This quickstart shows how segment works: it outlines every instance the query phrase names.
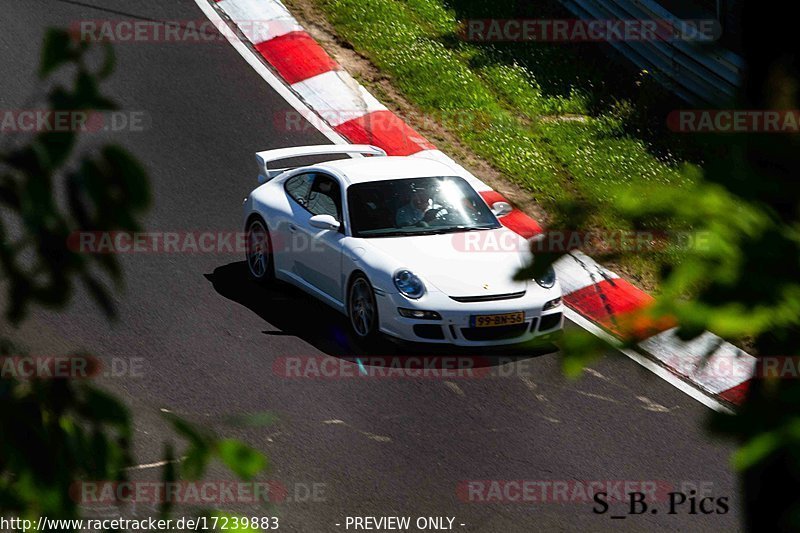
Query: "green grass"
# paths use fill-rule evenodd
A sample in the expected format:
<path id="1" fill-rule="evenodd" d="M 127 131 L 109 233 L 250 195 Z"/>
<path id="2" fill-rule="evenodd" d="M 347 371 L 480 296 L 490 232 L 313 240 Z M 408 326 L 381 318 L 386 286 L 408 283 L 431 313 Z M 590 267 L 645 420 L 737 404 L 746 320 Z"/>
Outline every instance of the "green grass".
<path id="1" fill-rule="evenodd" d="M 655 150 L 644 134 L 634 135 L 641 129 L 636 117 L 647 115 L 641 104 L 613 96 L 613 90 L 599 81 L 609 77 L 608 66 L 580 62 L 580 58 L 563 46 L 543 43 L 487 44 L 466 43 L 458 38 L 459 26 L 455 11 L 438 0 L 314 0 L 341 36 L 385 73 L 410 102 L 426 113 L 438 116 L 449 113 L 476 114 L 473 121 L 448 120 L 444 126 L 472 150 L 529 192 L 538 204 L 557 220 L 564 220 L 565 205 L 579 200 L 594 206 L 586 223 L 593 228 L 626 229 L 613 207 L 615 195 L 628 186 L 655 186 L 680 187 L 690 185 L 697 175 L 696 168 L 678 161 L 669 151 Z M 502 17 L 501 12 L 481 13 L 486 7 L 476 0 L 465 0 L 455 7 L 464 15 Z M 646 275 L 648 263 L 637 257 L 628 266 Z M 467 10 L 478 5 L 476 13 Z"/>

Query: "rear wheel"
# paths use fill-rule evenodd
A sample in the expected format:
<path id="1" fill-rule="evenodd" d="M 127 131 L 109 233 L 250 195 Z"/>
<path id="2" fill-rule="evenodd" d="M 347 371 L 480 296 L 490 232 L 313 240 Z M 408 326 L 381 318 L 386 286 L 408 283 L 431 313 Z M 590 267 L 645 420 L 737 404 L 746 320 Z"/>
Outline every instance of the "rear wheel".
<path id="1" fill-rule="evenodd" d="M 256 216 L 248 222 L 246 234 L 246 256 L 249 274 L 252 279 L 263 284 L 270 281 L 274 278 L 274 266 L 273 262 L 271 241 L 269 233 L 264 222 L 260 217 Z"/>
<path id="2" fill-rule="evenodd" d="M 348 293 L 348 316 L 350 321 L 351 329 L 357 338 L 362 341 L 375 341 L 378 336 L 378 311 L 373 289 L 367 278 L 362 274 L 357 274 L 353 279 L 350 285 Z"/>

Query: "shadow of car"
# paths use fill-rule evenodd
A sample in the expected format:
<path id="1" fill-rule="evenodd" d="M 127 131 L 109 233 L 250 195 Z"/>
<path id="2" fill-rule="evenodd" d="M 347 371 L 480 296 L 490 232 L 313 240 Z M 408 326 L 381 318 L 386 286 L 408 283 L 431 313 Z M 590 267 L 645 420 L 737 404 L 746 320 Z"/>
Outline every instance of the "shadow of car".
<path id="1" fill-rule="evenodd" d="M 412 343 L 383 336 L 377 343 L 366 346 L 358 343 L 349 330 L 347 318 L 323 303 L 291 285 L 277 281 L 268 285 L 256 284 L 248 278 L 246 262 L 242 261 L 221 266 L 205 276 L 220 295 L 247 308 L 278 330 L 263 331 L 267 335 L 296 336 L 325 354 L 361 364 L 378 365 L 401 358 L 408 358 L 409 369 L 417 365 L 436 364 L 435 359 L 442 360 L 446 357 L 457 357 L 471 360 L 470 364 L 475 368 L 498 365 L 558 352 L 558 347 L 550 341 L 486 348 L 468 348 L 437 344 Z"/>

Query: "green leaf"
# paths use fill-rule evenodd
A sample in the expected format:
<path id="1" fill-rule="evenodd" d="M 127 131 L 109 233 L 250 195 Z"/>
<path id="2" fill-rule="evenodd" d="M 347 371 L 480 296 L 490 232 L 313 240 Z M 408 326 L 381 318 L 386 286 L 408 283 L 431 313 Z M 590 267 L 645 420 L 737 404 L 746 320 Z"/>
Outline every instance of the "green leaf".
<path id="1" fill-rule="evenodd" d="M 84 273 L 81 278 L 93 300 L 98 304 L 102 312 L 110 319 L 117 319 L 117 314 L 116 307 L 107 289 L 96 279 L 87 273 Z"/>
<path id="2" fill-rule="evenodd" d="M 177 480 L 177 470 L 175 464 L 175 456 L 173 446 L 166 442 L 165 447 L 164 459 L 166 463 L 162 473 L 162 480 L 164 486 L 168 486 Z M 171 498 L 164 498 L 162 502 L 159 505 L 159 512 L 160 518 L 164 519 L 168 518 L 174 503 Z"/>
<path id="3" fill-rule="evenodd" d="M 41 146 L 46 154 L 46 160 L 42 162 L 44 167 L 52 171 L 64 164 L 64 163 L 69 156 L 74 146 L 76 138 L 76 134 L 71 131 L 66 131 L 62 132 L 47 132 L 40 135 L 37 140 L 36 145 Z"/>
<path id="4" fill-rule="evenodd" d="M 217 453 L 220 459 L 239 477 L 245 479 L 251 479 L 265 468 L 267 464 L 266 458 L 260 453 L 240 442 L 234 439 L 223 439 L 217 445 Z"/>
<path id="5" fill-rule="evenodd" d="M 575 329 L 565 332 L 561 341 L 562 365 L 562 369 L 567 378 L 574 379 L 579 378 L 582 374 L 584 367 L 602 355 L 608 348 L 608 344 L 596 337 L 584 331 Z"/>
<path id="6" fill-rule="evenodd" d="M 184 458 L 181 463 L 181 475 L 187 479 L 198 479 L 203 476 L 211 455 L 208 447 L 202 444 L 194 444 L 189 447 Z"/>
<path id="7" fill-rule="evenodd" d="M 98 421 L 106 422 L 118 425 L 125 428 L 130 423 L 130 416 L 126 407 L 115 397 L 107 393 L 90 387 L 87 391 L 85 404 L 88 412 L 88 416 Z"/>
<path id="8" fill-rule="evenodd" d="M 96 108 L 96 101 L 100 98 L 98 82 L 90 73 L 83 71 L 79 72 L 76 84 L 76 91 L 75 95 L 77 99 L 76 106 L 77 104 L 78 109 L 85 109 Z"/>
<path id="9" fill-rule="evenodd" d="M 196 428 L 192 424 L 181 418 L 171 413 L 163 413 L 163 415 L 171 424 L 177 432 L 188 440 L 194 445 L 200 447 L 208 447 L 211 440 L 211 436 Z"/>
<path id="10" fill-rule="evenodd" d="M 116 56 L 113 47 L 110 43 L 104 42 L 103 45 L 103 49 L 105 53 L 103 64 L 97 73 L 98 78 L 102 80 L 107 79 L 111 75 L 115 68 L 116 62 Z"/>
<path id="11" fill-rule="evenodd" d="M 74 59 L 74 54 L 72 50 L 70 34 L 65 31 L 57 29 L 49 29 L 46 34 L 43 47 L 39 74 L 40 78 L 44 78 L 54 70 L 60 66 Z"/>
<path id="12" fill-rule="evenodd" d="M 134 210 L 145 208 L 149 205 L 150 197 L 150 193 L 147 183 L 147 175 L 142 165 L 132 156 L 126 151 L 119 146 L 111 145 L 104 148 L 103 153 L 104 158 L 108 161 L 112 171 L 125 189 L 127 194 L 126 201 L 129 209 Z"/>
<path id="13" fill-rule="evenodd" d="M 736 451 L 732 457 L 732 464 L 734 468 L 739 471 L 746 470 L 764 459 L 780 447 L 781 441 L 779 435 L 775 432 L 766 432 L 757 435 Z"/>

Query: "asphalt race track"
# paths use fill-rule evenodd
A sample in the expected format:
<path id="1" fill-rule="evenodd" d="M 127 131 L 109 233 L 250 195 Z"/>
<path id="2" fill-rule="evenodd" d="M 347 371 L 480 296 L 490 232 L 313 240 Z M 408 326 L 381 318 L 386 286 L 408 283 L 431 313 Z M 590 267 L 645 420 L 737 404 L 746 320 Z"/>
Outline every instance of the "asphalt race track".
<path id="1" fill-rule="evenodd" d="M 77 292 L 71 308 L 62 312 L 36 311 L 13 336 L 37 354 L 62 354 L 82 347 L 104 358 L 143 359 L 142 376 L 104 379 L 103 384 L 124 398 L 136 416 L 137 462 L 146 465 L 162 458 L 162 442 L 171 435 L 158 415 L 164 409 L 244 440 L 266 453 L 272 465 L 268 477 L 290 488 L 320 483 L 325 493 L 314 501 L 288 501 L 274 505 L 284 531 L 343 531 L 347 516 L 455 516 L 455 529 L 474 532 L 647 530 L 730 531 L 740 528 L 737 485 L 728 463 L 733 444 L 712 441 L 702 427 L 712 411 L 618 353 L 609 353 L 576 382 L 562 377 L 558 353 L 504 352 L 486 357 L 514 357 L 502 366 L 508 376 L 473 379 L 289 379 L 273 371 L 278 358 L 332 356 L 350 361 L 361 352 L 348 344 L 344 318 L 291 287 L 259 288 L 248 283 L 242 255 L 200 254 L 132 254 L 124 256 L 125 288 L 117 294 L 120 319 L 110 324 L 83 292 Z M 226 42 L 208 43 L 132 43 L 116 45 L 118 68 L 104 89 L 126 110 L 145 111 L 150 120 L 147 131 L 87 134 L 80 145 L 87 149 L 100 143 L 119 142 L 146 164 L 155 202 L 145 221 L 148 231 L 239 231 L 241 199 L 256 185 L 255 150 L 329 142 L 312 128 L 296 132 L 277 131 L 275 117 L 290 108 Z M 192 0 L 169 2 L 154 0 L 5 0 L 0 37 L 0 109 L 24 109 L 37 90 L 36 72 L 44 29 L 84 19 L 146 19 L 201 20 L 205 17 Z M 593 514 L 591 502 L 483 503 L 463 501 L 456 489 L 466 480 L 525 480 L 575 481 L 651 480 L 677 487 L 701 486 L 730 499 L 730 513 L 704 515 L 658 513 L 612 520 L 611 514 L 624 514 L 624 504 L 603 515 Z M 231 429 L 221 424 L 227 414 L 263 411 L 275 414 L 279 421 L 267 427 Z M 141 468 L 131 475 L 155 480 L 159 468 Z M 386 345 L 384 354 L 401 354 L 409 348 Z M 216 480 L 231 475 L 218 468 Z"/>

